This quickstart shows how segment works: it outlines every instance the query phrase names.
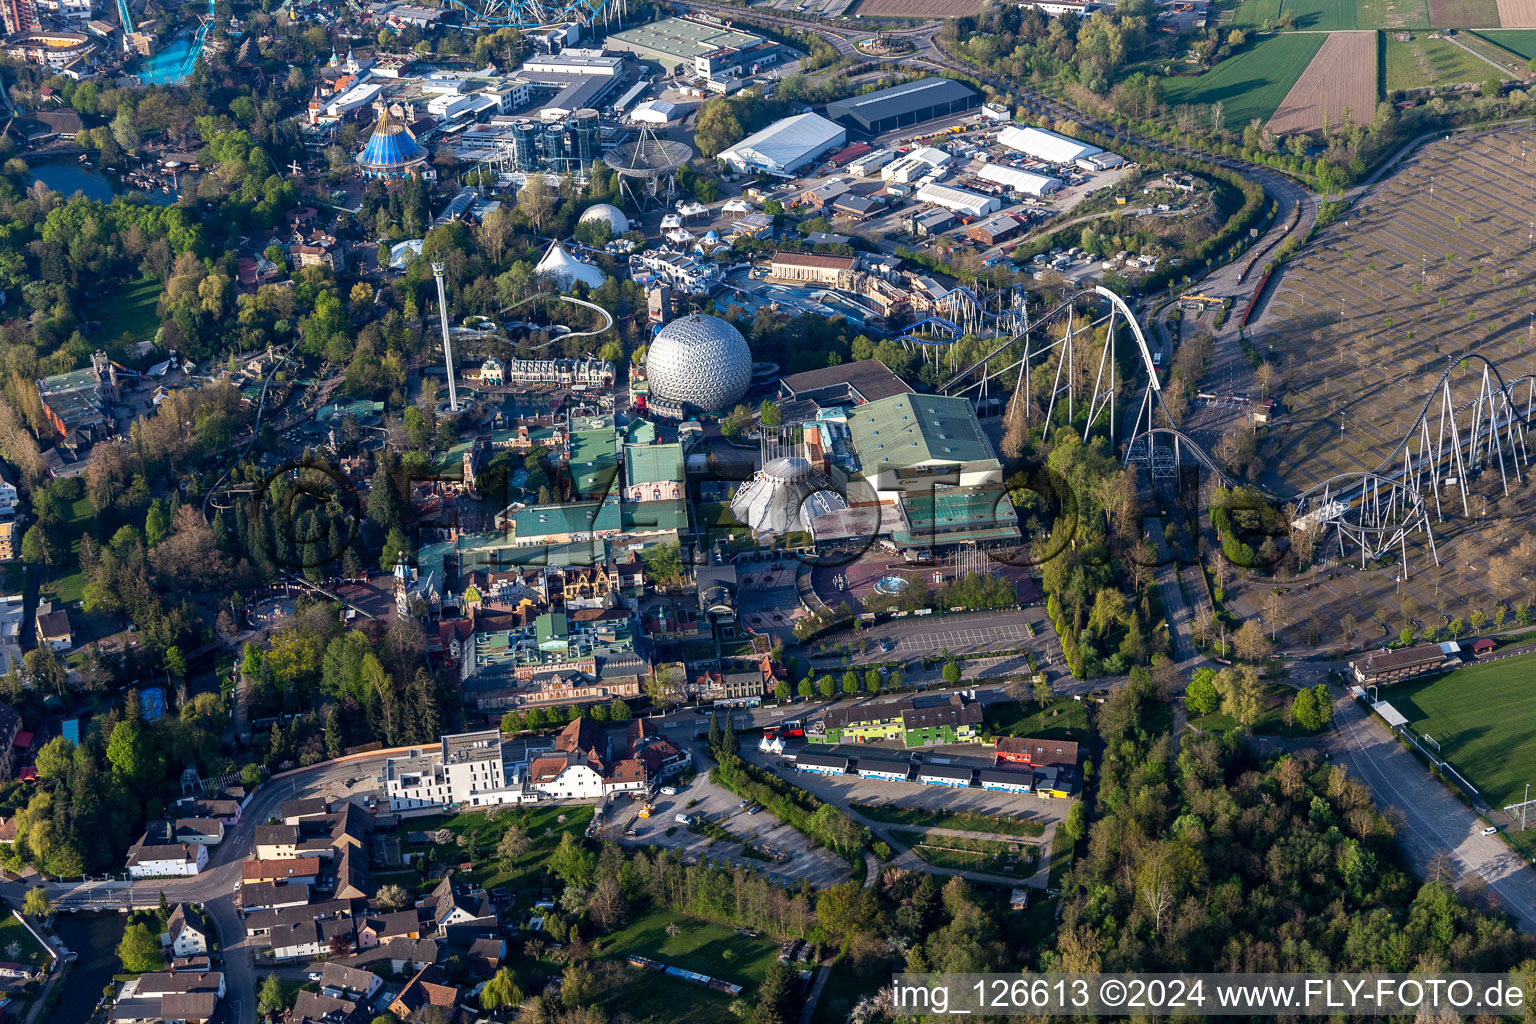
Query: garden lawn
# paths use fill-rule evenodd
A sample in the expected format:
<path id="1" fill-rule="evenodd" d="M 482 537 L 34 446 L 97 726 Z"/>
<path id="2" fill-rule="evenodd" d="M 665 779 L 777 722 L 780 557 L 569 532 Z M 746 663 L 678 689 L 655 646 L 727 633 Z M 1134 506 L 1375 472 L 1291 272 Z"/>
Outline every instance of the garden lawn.
<path id="1" fill-rule="evenodd" d="M 1536 654 L 1469 666 L 1435 678 L 1383 687 L 1381 696 L 1405 716 L 1416 733 L 1427 734 L 1440 744 L 1440 753 L 1479 790 L 1488 806 L 1498 808 L 1522 800 L 1525 786 L 1536 774 L 1536 733 L 1530 726 L 1536 719 L 1536 689 L 1531 686 L 1532 673 L 1536 673 Z"/>
<path id="2" fill-rule="evenodd" d="M 741 934 L 735 928 L 683 915 L 667 909 L 654 909 L 602 939 L 601 957 L 623 959 L 628 955 L 637 954 L 663 963 L 742 985 L 744 989 L 743 997 L 751 1001 L 779 947 L 776 940 L 766 935 L 754 937 Z M 716 994 L 688 981 L 643 971 L 654 987 Z M 668 925 L 677 925 L 677 935 L 667 934 Z"/>
<path id="3" fill-rule="evenodd" d="M 131 341 L 152 340 L 160 324 L 156 311 L 159 298 L 163 290 L 163 282 L 152 280 L 141 280 L 126 284 L 93 300 L 88 308 L 89 317 L 100 322 L 97 334 L 109 344 L 115 343 L 126 334 Z"/>
<path id="4" fill-rule="evenodd" d="M 51 958 L 43 947 L 32 936 L 28 930 L 13 915 L 7 914 L 0 921 L 0 954 L 8 960 L 46 967 Z"/>
<path id="5" fill-rule="evenodd" d="M 941 811 L 882 804 L 854 803 L 851 808 L 862 816 L 880 822 L 930 828 L 941 828 L 1022 837 L 1040 837 L 1044 831 L 1043 824 L 1031 820 L 997 817 L 966 811 Z"/>
<path id="6" fill-rule="evenodd" d="M 466 874 L 469 879 L 487 889 L 505 886 L 526 889 L 543 874 L 547 860 L 558 846 L 564 832 L 582 838 L 594 812 L 590 805 L 556 805 L 533 808 L 502 808 L 494 818 L 487 811 L 409 819 L 406 825 L 408 831 L 432 832 L 445 827 L 465 839 L 467 845 L 435 845 L 430 848 L 433 859 L 452 867 L 467 861 L 474 865 Z M 496 847 L 507 828 L 516 823 L 526 830 L 530 841 L 528 849 L 507 868 L 496 855 Z"/>
<path id="7" fill-rule="evenodd" d="M 1085 703 L 1070 699 L 1061 699 L 1047 704 L 1043 712 L 1035 702 L 1004 702 L 988 705 L 984 708 L 986 730 L 996 736 L 1007 736 L 1073 740 L 1086 744 L 1090 737 Z"/>
<path id="8" fill-rule="evenodd" d="M 1327 37 L 1320 33 L 1283 33 L 1266 36 L 1198 77 L 1169 78 L 1165 83 L 1164 98 L 1171 107 L 1181 104 L 1206 105 L 1222 103 L 1225 127 L 1239 132 L 1253 119 L 1268 121 Z"/>
<path id="9" fill-rule="evenodd" d="M 1498 77 L 1498 72 L 1484 61 L 1445 39 L 1430 39 L 1426 35 L 1415 33 L 1412 39 L 1402 43 L 1388 34 L 1385 39 L 1385 87 L 1389 92 L 1439 85 L 1452 85 L 1477 82 Z"/>

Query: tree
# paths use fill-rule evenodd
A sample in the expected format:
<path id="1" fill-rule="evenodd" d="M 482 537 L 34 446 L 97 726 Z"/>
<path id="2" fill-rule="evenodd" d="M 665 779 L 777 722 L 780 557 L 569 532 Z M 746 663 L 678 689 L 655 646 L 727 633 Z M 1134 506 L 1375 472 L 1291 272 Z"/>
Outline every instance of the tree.
<path id="1" fill-rule="evenodd" d="M 480 994 L 480 1008 L 490 1011 L 517 1006 L 523 1002 L 524 994 L 517 982 L 516 977 L 508 967 L 502 966 L 485 985 Z"/>
<path id="2" fill-rule="evenodd" d="M 55 736 L 40 748 L 36 756 L 35 764 L 39 778 L 48 781 L 58 781 L 65 778 L 72 764 L 74 744 L 63 736 Z"/>
<path id="3" fill-rule="evenodd" d="M 1293 699 L 1291 708 L 1293 722 L 1312 732 L 1322 731 L 1332 720 L 1333 714 L 1332 698 L 1325 684 L 1317 684 L 1310 688 L 1299 691 Z"/>
<path id="4" fill-rule="evenodd" d="M 268 974 L 264 979 L 260 988 L 258 1000 L 258 1012 L 265 1015 L 282 1011 L 286 1006 L 282 983 L 276 974 Z"/>
<path id="5" fill-rule="evenodd" d="M 542 233 L 554 209 L 556 197 L 543 175 L 530 175 L 526 183 L 518 195 L 518 207 L 523 210 L 536 230 Z"/>
<path id="6" fill-rule="evenodd" d="M 158 935 L 145 923 L 135 923 L 127 926 L 116 950 L 124 971 L 136 974 L 159 970 L 164 965 Z"/>
<path id="7" fill-rule="evenodd" d="M 945 663 L 942 672 L 943 681 L 948 685 L 953 686 L 959 684 L 962 678 L 962 671 L 959 662 L 951 659 Z"/>
<path id="8" fill-rule="evenodd" d="M 1063 827 L 1068 837 L 1075 842 L 1081 841 L 1087 834 L 1086 815 L 1081 801 L 1074 801 L 1069 808 Z"/>
<path id="9" fill-rule="evenodd" d="M 529 849 L 530 843 L 526 830 L 515 824 L 509 826 L 498 842 L 496 852 L 504 870 L 511 870 L 515 861 Z"/>
<path id="10" fill-rule="evenodd" d="M 51 910 L 51 902 L 45 890 L 41 887 L 35 887 L 28 890 L 25 895 L 22 909 L 24 914 L 39 919 L 47 917 Z"/>
<path id="11" fill-rule="evenodd" d="M 378 888 L 375 899 L 381 909 L 392 912 L 403 909 L 410 904 L 410 896 L 402 885 L 391 883 L 386 883 Z"/>
<path id="12" fill-rule="evenodd" d="M 1214 713 L 1221 705 L 1221 696 L 1215 685 L 1215 670 L 1203 668 L 1195 671 L 1186 691 L 1186 706 L 1188 711 L 1198 715 Z"/>

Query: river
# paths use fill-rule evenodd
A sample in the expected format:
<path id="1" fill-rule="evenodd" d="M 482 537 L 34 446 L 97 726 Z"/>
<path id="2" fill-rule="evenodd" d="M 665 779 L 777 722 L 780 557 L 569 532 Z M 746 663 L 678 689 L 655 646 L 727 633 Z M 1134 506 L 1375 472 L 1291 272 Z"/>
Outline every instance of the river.
<path id="1" fill-rule="evenodd" d="M 88 198 L 103 202 L 110 202 L 120 191 L 114 187 L 113 182 L 95 168 L 85 166 L 74 160 L 57 160 L 38 163 L 30 168 L 33 180 L 42 181 L 50 188 L 66 196 L 81 192 Z M 149 202 L 159 205 L 171 205 L 175 200 L 174 196 L 161 192 L 140 193 L 148 196 Z"/>
<path id="2" fill-rule="evenodd" d="M 119 969 L 116 947 L 124 932 L 129 915 L 111 912 L 107 913 L 58 913 L 54 920 L 54 929 L 64 945 L 78 954 L 78 958 L 69 969 L 69 975 L 65 982 L 69 993 L 58 1001 L 48 1019 L 48 1024 L 86 1024 L 105 989 Z"/>

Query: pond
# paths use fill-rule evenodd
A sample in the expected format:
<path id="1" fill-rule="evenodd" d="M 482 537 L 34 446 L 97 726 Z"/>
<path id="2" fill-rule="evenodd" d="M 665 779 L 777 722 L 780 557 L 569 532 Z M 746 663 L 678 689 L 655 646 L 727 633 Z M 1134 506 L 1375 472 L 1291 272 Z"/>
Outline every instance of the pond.
<path id="1" fill-rule="evenodd" d="M 116 195 L 130 190 L 118 189 L 112 181 L 95 168 L 88 167 L 75 161 L 49 161 L 37 164 L 30 168 L 33 180 L 42 182 L 52 189 L 67 197 L 79 192 L 89 198 L 103 203 L 111 201 Z M 175 200 L 174 196 L 159 192 L 143 193 L 151 203 L 158 205 L 171 205 Z"/>
<path id="2" fill-rule="evenodd" d="M 110 984 L 119 967 L 116 947 L 124 932 L 129 915 L 115 913 L 60 913 L 55 916 L 54 930 L 66 947 L 78 954 L 78 958 L 71 967 L 67 984 L 72 997 L 61 998 L 49 1017 L 49 1024 L 87 1024 L 105 987 Z"/>

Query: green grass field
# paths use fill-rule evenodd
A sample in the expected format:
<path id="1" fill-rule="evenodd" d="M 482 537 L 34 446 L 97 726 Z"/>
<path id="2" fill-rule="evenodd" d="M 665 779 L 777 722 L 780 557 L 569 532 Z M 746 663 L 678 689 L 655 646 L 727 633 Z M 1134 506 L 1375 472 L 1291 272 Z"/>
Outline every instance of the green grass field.
<path id="1" fill-rule="evenodd" d="M 960 870 L 979 871 L 1002 876 L 1012 875 L 1022 879 L 1031 876 L 1036 869 L 1038 851 L 1036 845 L 942 835 L 899 831 L 892 834 L 925 862 L 938 867 Z"/>
<path id="2" fill-rule="evenodd" d="M 151 340 L 159 326 L 156 307 L 164 286 L 162 281 L 142 280 L 128 284 L 93 301 L 89 308 L 90 318 L 101 322 L 96 334 L 109 345 L 115 343 L 125 334 L 133 341 Z"/>
<path id="3" fill-rule="evenodd" d="M 560 843 L 562 833 L 570 833 L 581 839 L 592 816 L 593 808 L 585 805 L 557 806 L 535 808 L 502 809 L 495 817 L 483 812 L 425 817 L 409 820 L 409 831 L 431 832 L 443 827 L 465 838 L 466 845 L 437 845 L 431 848 L 433 859 L 452 866 L 466 861 L 475 865 L 467 874 L 470 879 L 487 889 L 502 886 L 512 886 L 519 890 L 527 888 L 544 872 L 546 860 Z M 524 828 L 530 840 L 529 848 L 506 869 L 494 852 L 503 834 L 514 822 Z M 437 883 L 435 878 L 425 888 Z"/>
<path id="4" fill-rule="evenodd" d="M 1346 30 L 1374 26 L 1362 21 L 1360 0 L 1246 0 L 1238 7 L 1233 20 L 1234 27 L 1251 28 L 1263 28 L 1267 21 L 1272 26 L 1278 22 L 1282 14 L 1288 11 L 1293 15 L 1295 28 L 1309 30 Z"/>
<path id="5" fill-rule="evenodd" d="M 883 822 L 929 828 L 942 828 L 1023 837 L 1037 837 L 1043 834 L 1044 826 L 1037 822 L 1025 819 L 995 817 L 973 812 L 959 811 L 950 812 L 861 803 L 854 803 L 854 808 L 864 817 Z"/>
<path id="6" fill-rule="evenodd" d="M 742 985 L 749 1005 L 778 949 L 778 941 L 766 935 L 752 937 L 740 934 L 733 928 L 696 919 L 665 909 L 656 909 L 627 923 L 624 927 L 603 939 L 599 956 L 622 960 L 631 953 Z M 625 964 L 622 969 L 632 975 L 630 982 L 608 996 L 607 1005 L 611 1012 L 623 1011 L 639 1021 L 653 1020 L 691 1024 L 711 1024 L 731 1018 L 728 1008 L 733 997 L 678 978 L 665 976 Z M 677 935 L 667 935 L 668 925 L 678 926 Z"/>
<path id="7" fill-rule="evenodd" d="M 1089 739 L 1086 704 L 1066 698 L 1052 702 L 1043 709 L 1033 702 L 1001 702 L 985 706 L 985 728 L 994 735 L 1007 736 L 1025 736 L 1046 739 L 1067 739 L 1085 742 Z"/>
<path id="8" fill-rule="evenodd" d="M 51 958 L 44 949 L 32 936 L 23 925 L 8 913 L 0 921 L 0 955 L 13 962 L 22 962 L 38 966 L 46 966 Z"/>
<path id="9" fill-rule="evenodd" d="M 1385 41 L 1385 84 L 1388 91 L 1477 82 L 1499 76 L 1493 67 L 1445 39 L 1430 39 L 1420 33 L 1403 43 L 1388 35 Z"/>
<path id="10" fill-rule="evenodd" d="M 1434 679 L 1393 685 L 1381 695 L 1406 717 L 1416 732 L 1429 735 L 1440 744 L 1441 755 L 1477 787 L 1488 805 L 1496 808 L 1521 800 L 1525 784 L 1536 779 L 1536 733 L 1529 724 L 1536 719 L 1536 689 L 1529 684 L 1536 667 L 1536 655 L 1528 655 L 1467 667 Z"/>
<path id="11" fill-rule="evenodd" d="M 1536 59 L 1536 29 L 1520 29 L 1518 30 L 1501 30 L 1478 33 L 1502 47 L 1528 60 Z"/>
<path id="12" fill-rule="evenodd" d="M 1267 121 L 1326 39 L 1322 33 L 1285 33 L 1266 37 L 1200 76 L 1167 79 L 1163 95 L 1170 106 L 1182 104 L 1205 105 L 1221 102 L 1226 128 L 1240 132 L 1253 118 Z"/>

